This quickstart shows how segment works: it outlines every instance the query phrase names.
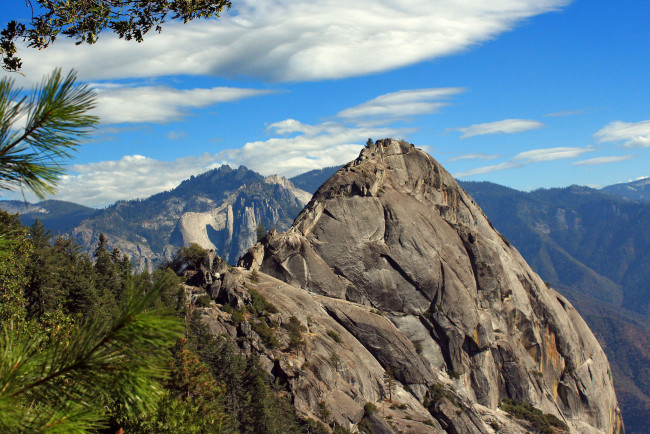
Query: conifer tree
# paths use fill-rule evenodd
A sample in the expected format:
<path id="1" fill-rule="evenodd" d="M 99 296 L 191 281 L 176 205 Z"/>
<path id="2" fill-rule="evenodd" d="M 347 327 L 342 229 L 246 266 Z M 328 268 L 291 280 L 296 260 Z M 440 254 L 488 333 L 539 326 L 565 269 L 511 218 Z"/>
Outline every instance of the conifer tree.
<path id="1" fill-rule="evenodd" d="M 392 368 L 389 366 L 385 369 L 383 377 L 384 385 L 389 395 L 389 401 L 393 402 L 392 401 L 392 393 L 395 391 L 396 387 L 396 383 L 393 372 Z"/>
<path id="2" fill-rule="evenodd" d="M 174 318 L 149 309 L 170 281 L 160 280 L 147 293 L 130 283 L 123 303 L 108 324 L 89 322 L 67 334 L 49 338 L 37 330 L 27 330 L 27 323 L 12 320 L 3 323 L 0 333 L 0 404 L 0 432 L 80 432 L 99 429 L 106 426 L 108 416 L 102 403 L 113 398 L 119 400 L 126 413 L 134 417 L 150 414 L 162 391 L 159 381 L 162 377 L 161 358 L 174 340 L 180 337 L 181 323 Z"/>

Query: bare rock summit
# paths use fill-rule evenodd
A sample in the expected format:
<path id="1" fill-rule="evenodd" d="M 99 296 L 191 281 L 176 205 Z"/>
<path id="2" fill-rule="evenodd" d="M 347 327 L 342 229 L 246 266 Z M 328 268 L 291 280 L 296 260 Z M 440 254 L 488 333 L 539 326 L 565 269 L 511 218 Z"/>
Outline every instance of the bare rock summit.
<path id="1" fill-rule="evenodd" d="M 312 390 L 305 384 L 292 390 L 298 407 L 306 414 L 314 412 L 320 395 L 326 395 L 341 412 L 361 409 L 364 403 L 384 395 L 379 372 L 390 367 L 400 385 L 403 402 L 416 420 L 426 421 L 425 413 L 434 416 L 427 424 L 418 424 L 417 432 L 491 432 L 500 427 L 503 432 L 525 432 L 532 429 L 526 422 L 514 423 L 499 407 L 505 398 L 528 404 L 564 422 L 572 432 L 616 433 L 624 431 L 608 361 L 591 331 L 571 304 L 536 275 L 513 246 L 495 230 L 475 202 L 434 158 L 404 141 L 385 139 L 365 147 L 358 158 L 345 166 L 321 186 L 287 232 L 272 232 L 240 259 L 240 266 L 256 270 L 266 283 L 262 292 L 273 303 L 312 313 L 312 317 L 327 318 L 320 328 L 337 331 L 350 353 L 344 361 L 345 382 L 330 385 L 332 372 L 317 368 L 319 386 Z M 339 415 L 353 427 L 362 414 Z M 329 357 L 324 349 L 315 361 Z"/>

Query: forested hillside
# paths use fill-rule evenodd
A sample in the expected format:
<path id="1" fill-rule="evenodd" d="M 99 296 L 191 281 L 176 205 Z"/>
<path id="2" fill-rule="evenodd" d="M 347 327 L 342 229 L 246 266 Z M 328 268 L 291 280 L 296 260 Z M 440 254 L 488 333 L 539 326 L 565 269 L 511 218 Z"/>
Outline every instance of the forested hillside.
<path id="1" fill-rule="evenodd" d="M 280 383 L 272 383 L 255 355 L 244 356 L 228 337 L 217 337 L 207 331 L 196 309 L 207 305 L 205 299 L 188 294 L 174 270 L 194 270 L 207 253 L 196 245 L 178 250 L 168 268 L 161 268 L 152 273 L 132 274 L 130 261 L 118 251 L 108 251 L 102 236 L 92 257 L 85 255 L 71 238 L 54 236 L 38 221 L 30 228 L 21 225 L 17 217 L 0 211 L 0 224 L 20 235 L 9 249 L 2 248 L 0 266 L 0 318 L 5 330 L 0 335 L 0 381 L 4 386 L 0 392 L 0 432 L 66 432 L 110 428 L 109 432 L 214 432 L 278 433 L 283 432 L 328 432 L 320 422 L 298 418 Z"/>

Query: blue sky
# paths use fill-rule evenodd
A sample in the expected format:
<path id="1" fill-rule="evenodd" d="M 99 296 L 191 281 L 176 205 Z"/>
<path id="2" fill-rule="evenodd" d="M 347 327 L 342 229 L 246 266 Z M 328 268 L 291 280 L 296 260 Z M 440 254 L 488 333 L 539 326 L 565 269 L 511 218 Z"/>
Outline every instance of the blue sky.
<path id="1" fill-rule="evenodd" d="M 56 66 L 76 69 L 81 79 L 97 89 L 101 125 L 91 142 L 81 146 L 55 198 L 100 207 L 118 200 L 143 197 L 175 187 L 181 180 L 222 164 L 244 165 L 265 175 L 276 173 L 291 176 L 311 169 L 340 164 L 355 158 L 366 138 L 401 137 L 428 151 L 459 179 L 494 182 L 522 190 L 572 185 L 603 186 L 650 176 L 650 25 L 650 1 L 576 0 L 351 0 L 344 2 L 329 0 L 246 0 L 233 2 L 233 8 L 219 19 L 180 24 L 172 23 L 140 44 L 123 42 L 104 32 L 95 46 L 75 46 L 72 41 L 60 39 L 45 51 L 22 49 L 24 77 L 12 74 L 18 84 L 29 88 Z M 1 22 L 28 14 L 21 2 L 13 2 L 13 9 L 3 8 Z"/>

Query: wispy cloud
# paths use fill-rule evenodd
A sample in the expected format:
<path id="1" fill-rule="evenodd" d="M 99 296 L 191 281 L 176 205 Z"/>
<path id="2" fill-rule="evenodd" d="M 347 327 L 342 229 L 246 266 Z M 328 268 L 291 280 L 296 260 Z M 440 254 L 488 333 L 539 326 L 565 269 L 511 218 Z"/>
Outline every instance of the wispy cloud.
<path id="1" fill-rule="evenodd" d="M 269 94 L 273 92 L 268 90 L 225 87 L 201 88 L 181 90 L 163 86 L 117 87 L 99 89 L 96 102 L 97 106 L 93 113 L 100 117 L 103 124 L 155 122 L 153 123 L 162 123 L 180 119 L 186 114 L 188 109 L 210 106 L 219 103 L 230 102 L 246 98 Z"/>
<path id="2" fill-rule="evenodd" d="M 448 159 L 447 162 L 452 162 L 462 160 L 481 160 L 485 161 L 499 158 L 502 156 L 497 155 L 493 155 L 482 153 L 472 153 L 474 154 L 469 154 L 453 157 Z"/>
<path id="3" fill-rule="evenodd" d="M 545 114 L 544 116 L 547 117 L 560 117 L 577 115 L 585 113 L 585 109 L 581 109 L 579 110 L 569 110 L 561 111 L 550 113 Z"/>
<path id="4" fill-rule="evenodd" d="M 647 120 L 635 123 L 616 121 L 610 123 L 593 135 L 600 143 L 605 142 L 622 142 L 623 146 L 630 148 L 650 147 L 650 120 Z"/>
<path id="5" fill-rule="evenodd" d="M 464 139 L 475 136 L 490 134 L 507 134 L 523 132 L 529 130 L 541 128 L 545 126 L 543 123 L 533 120 L 519 119 L 505 119 L 505 120 L 487 123 L 477 124 L 465 127 L 451 128 L 447 129 L 447 131 L 458 131 L 463 133 L 460 138 Z"/>
<path id="6" fill-rule="evenodd" d="M 585 166 L 605 164 L 613 163 L 627 160 L 632 159 L 637 157 L 634 155 L 627 155 L 623 156 L 616 156 L 600 157 L 583 160 L 572 163 L 574 165 L 581 166 Z"/>
<path id="7" fill-rule="evenodd" d="M 542 149 L 538 149 L 522 152 L 516 155 L 511 159 L 505 162 L 494 165 L 486 166 L 454 174 L 455 178 L 461 178 L 489 173 L 497 171 L 522 167 L 533 163 L 553 161 L 562 159 L 577 158 L 585 153 L 594 151 L 596 149 L 590 146 L 588 147 L 561 147 Z"/>
<path id="8" fill-rule="evenodd" d="M 182 131 L 171 131 L 166 134 L 166 138 L 170 140 L 178 140 L 186 138 L 189 134 L 185 131 L 181 130 Z"/>
<path id="9" fill-rule="evenodd" d="M 109 80 L 133 77 L 167 76 L 180 74 L 255 77 L 275 81 L 306 81 L 343 78 L 381 72 L 460 52 L 511 29 L 518 23 L 532 16 L 556 10 L 568 4 L 571 0 L 504 0 L 500 1 L 466 0 L 425 1 L 419 0 L 348 0 L 343 8 L 341 2 L 333 0 L 275 0 L 242 0 L 233 3 L 233 10 L 220 18 L 182 24 L 168 23 L 160 34 L 151 34 L 140 44 L 126 42 L 104 33 L 95 46 L 75 46 L 72 41 L 59 38 L 53 46 L 45 50 L 22 49 L 23 71 L 33 80 L 37 80 L 54 67 L 63 64 L 78 70 L 81 78 L 87 80 Z"/>
<path id="10" fill-rule="evenodd" d="M 439 101 L 465 91 L 464 88 L 453 87 L 449 88 L 435 88 L 406 90 L 385 94 L 359 105 L 341 111 L 336 115 L 340 118 L 360 124 L 370 124 L 380 122 L 386 122 L 395 119 L 416 115 L 428 114 L 437 112 L 449 103 Z"/>
<path id="11" fill-rule="evenodd" d="M 383 126 L 361 126 L 346 122 L 341 117 L 336 120 L 315 124 L 307 124 L 294 119 L 288 119 L 268 125 L 267 132 L 271 137 L 267 140 L 250 142 L 238 149 L 228 149 L 215 154 L 204 154 L 199 157 L 188 157 L 169 162 L 154 159 L 139 155 L 126 156 L 119 160 L 77 165 L 72 166 L 70 175 L 66 175 L 59 184 L 57 199 L 68 200 L 90 206 L 102 206 L 119 200 L 145 197 L 175 187 L 184 179 L 224 163 L 234 166 L 244 165 L 265 175 L 277 173 L 286 176 L 293 176 L 309 170 L 346 163 L 356 157 L 368 137 L 389 137 L 402 138 L 415 130 L 410 128 Z M 186 131 L 172 131 L 167 135 L 171 140 L 185 138 Z M 395 108 L 392 113 L 399 114 Z"/>

